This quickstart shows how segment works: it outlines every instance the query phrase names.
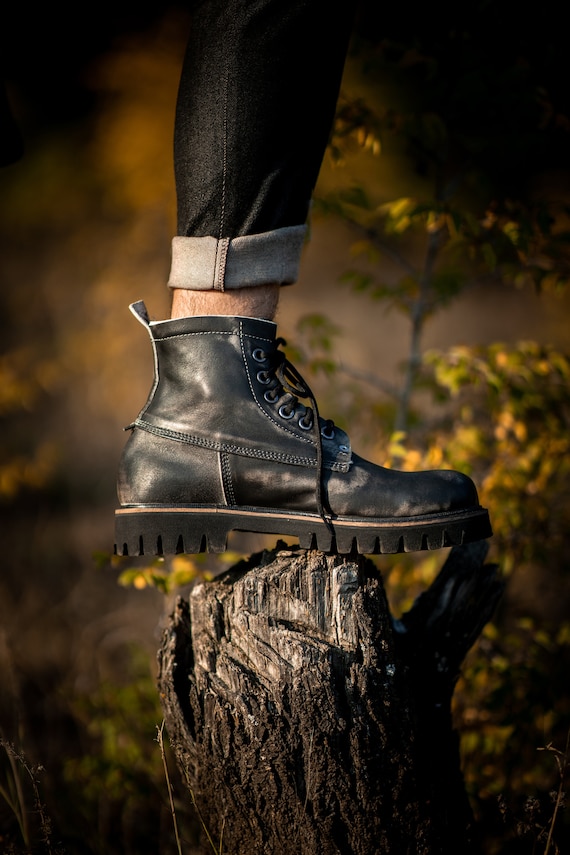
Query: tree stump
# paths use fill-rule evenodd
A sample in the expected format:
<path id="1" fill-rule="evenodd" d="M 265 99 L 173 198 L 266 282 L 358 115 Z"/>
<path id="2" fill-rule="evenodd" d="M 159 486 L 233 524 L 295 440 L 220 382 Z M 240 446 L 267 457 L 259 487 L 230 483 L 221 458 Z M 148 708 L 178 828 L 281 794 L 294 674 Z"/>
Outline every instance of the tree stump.
<path id="1" fill-rule="evenodd" d="M 451 727 L 450 701 L 463 657 L 490 616 L 502 590 L 494 566 L 483 566 L 487 546 L 480 544 L 453 550 L 435 583 L 400 621 L 392 621 L 380 574 L 373 562 L 362 556 L 339 556 L 281 546 L 235 566 L 216 580 L 196 586 L 187 601 L 180 599 L 167 627 L 159 654 L 159 685 L 167 730 L 178 764 L 212 842 L 204 835 L 202 852 L 215 852 L 220 840 L 226 855 L 347 855 L 465 853 L 477 851 L 472 819 L 460 772 L 457 739 Z"/>

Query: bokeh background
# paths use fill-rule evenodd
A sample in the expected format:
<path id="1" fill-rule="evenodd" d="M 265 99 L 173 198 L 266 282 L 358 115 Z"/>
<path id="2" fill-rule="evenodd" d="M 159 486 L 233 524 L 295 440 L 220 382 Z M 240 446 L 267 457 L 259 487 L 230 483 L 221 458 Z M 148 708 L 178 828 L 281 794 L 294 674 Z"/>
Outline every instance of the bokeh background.
<path id="1" fill-rule="evenodd" d="M 569 730 L 568 420 L 569 226 L 570 186 L 567 43 L 554 3 L 543 5 L 530 17 L 504 1 L 458 8 L 364 9 L 345 75 L 335 131 L 319 180 L 300 282 L 284 291 L 277 321 L 321 402 L 321 411 L 349 429 L 357 449 L 384 464 L 409 468 L 456 465 L 474 474 L 496 522 L 490 557 L 508 581 L 504 601 L 466 666 L 455 703 L 466 777 L 487 853 L 569 852 L 568 813 L 563 803 Z M 103 3 L 87 10 L 13 7 L 2 12 L 2 74 L 23 144 L 23 155 L 0 171 L 0 419 L 0 495 L 3 550 L 0 593 L 0 852 L 136 853 L 176 851 L 161 752 L 155 737 L 162 718 L 154 684 L 156 648 L 174 596 L 196 576 L 217 572 L 236 555 L 175 560 L 151 567 L 148 560 L 121 562 L 112 557 L 116 467 L 128 425 L 143 404 L 151 382 L 152 360 L 146 335 L 127 310 L 129 302 L 144 298 L 154 319 L 168 315 L 167 279 L 175 224 L 172 137 L 176 92 L 190 16 L 184 4 Z M 445 558 L 440 554 L 377 560 L 397 614 L 426 586 Z M 197 820 L 169 760 L 186 852 L 191 852 Z M 262 541 L 241 537 L 232 542 L 234 553 L 260 548 Z"/>

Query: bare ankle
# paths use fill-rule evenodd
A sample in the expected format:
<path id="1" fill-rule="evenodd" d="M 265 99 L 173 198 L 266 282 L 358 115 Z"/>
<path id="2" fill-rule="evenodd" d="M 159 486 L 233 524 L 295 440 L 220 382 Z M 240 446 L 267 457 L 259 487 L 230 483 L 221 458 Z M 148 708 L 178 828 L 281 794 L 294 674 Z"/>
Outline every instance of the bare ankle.
<path id="1" fill-rule="evenodd" d="M 276 284 L 269 284 L 260 286 L 242 288 L 229 291 L 199 291 L 183 289 L 173 289 L 172 296 L 171 318 L 187 317 L 201 315 L 222 315 L 252 317 L 274 320 L 279 299 L 280 286 Z"/>

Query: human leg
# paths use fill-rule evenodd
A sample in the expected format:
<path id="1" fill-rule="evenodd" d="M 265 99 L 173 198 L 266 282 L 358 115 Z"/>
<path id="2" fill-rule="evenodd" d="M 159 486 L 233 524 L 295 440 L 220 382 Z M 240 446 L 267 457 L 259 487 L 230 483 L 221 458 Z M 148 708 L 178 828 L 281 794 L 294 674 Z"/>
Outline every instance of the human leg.
<path id="1" fill-rule="evenodd" d="M 296 280 L 310 201 L 331 127 L 351 27 L 354 3 L 318 0 L 225 0 L 221 2 L 196 2 L 178 95 L 175 130 L 175 171 L 178 207 L 178 236 L 173 242 L 172 270 L 169 283 L 173 294 L 172 317 L 197 314 L 227 314 L 273 318 L 280 286 Z"/>
<path id="2" fill-rule="evenodd" d="M 275 317 L 281 286 L 276 284 L 270 284 L 251 287 L 245 287 L 229 291 L 197 291 L 186 289 L 172 289 L 172 299 L 171 318 L 177 318 L 201 315 L 229 315 L 260 318 L 271 320 Z"/>
<path id="3" fill-rule="evenodd" d="M 179 88 L 175 127 L 174 154 L 179 236 L 227 238 L 260 235 L 304 225 L 332 123 L 352 22 L 354 3 L 345 0 L 202 0 L 194 4 L 194 14 Z"/>
<path id="4" fill-rule="evenodd" d="M 347 433 L 319 416 L 314 395 L 280 349 L 273 317 L 280 287 L 295 281 L 305 230 L 305 220 L 332 119 L 347 39 L 347 18 L 337 18 L 345 4 L 275 0 L 210 2 L 195 6 L 201 16 L 191 38 L 180 91 L 176 133 L 176 167 L 179 219 L 169 283 L 174 293 L 172 320 L 151 324 L 141 302 L 131 309 L 148 331 L 155 354 L 156 376 L 149 399 L 133 425 L 120 467 L 116 549 L 121 553 L 224 550 L 228 533 L 235 529 L 298 536 L 303 546 L 342 551 L 383 552 L 435 548 L 489 536 L 489 523 L 471 480 L 456 472 L 400 473 L 374 465 L 353 454 Z"/>

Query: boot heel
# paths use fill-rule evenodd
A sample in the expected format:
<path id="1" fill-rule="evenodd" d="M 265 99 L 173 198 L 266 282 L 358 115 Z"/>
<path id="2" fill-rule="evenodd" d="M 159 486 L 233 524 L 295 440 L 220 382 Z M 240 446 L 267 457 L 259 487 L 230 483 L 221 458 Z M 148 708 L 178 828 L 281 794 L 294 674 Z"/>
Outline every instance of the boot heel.
<path id="1" fill-rule="evenodd" d="M 198 554 L 203 552 L 220 553 L 226 550 L 229 531 L 227 522 L 213 518 L 211 514 L 197 514 L 163 513 L 152 511 L 139 511 L 134 508 L 115 512 L 115 554 L 122 556 L 189 554 Z"/>

